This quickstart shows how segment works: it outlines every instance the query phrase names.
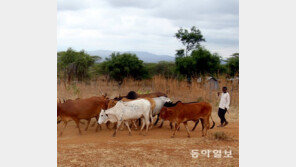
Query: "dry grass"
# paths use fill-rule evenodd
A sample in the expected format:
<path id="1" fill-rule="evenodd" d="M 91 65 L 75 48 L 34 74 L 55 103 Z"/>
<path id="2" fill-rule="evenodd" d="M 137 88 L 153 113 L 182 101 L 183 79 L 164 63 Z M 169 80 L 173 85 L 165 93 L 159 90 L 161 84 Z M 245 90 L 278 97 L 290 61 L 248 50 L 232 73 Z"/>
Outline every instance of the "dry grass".
<path id="1" fill-rule="evenodd" d="M 231 138 L 229 135 L 222 131 L 216 131 L 218 132 L 214 132 L 211 137 L 215 140 L 221 140 L 228 141 L 232 140 L 232 136 Z"/>
<path id="2" fill-rule="evenodd" d="M 223 77 L 219 77 L 219 90 L 211 90 L 208 83 L 198 83 L 195 78 L 190 86 L 186 81 L 179 81 L 175 79 L 167 79 L 160 76 L 156 76 L 149 80 L 135 81 L 131 79 L 126 79 L 121 86 L 118 86 L 117 82 L 113 81 L 107 82 L 104 78 L 99 78 L 95 81 L 90 81 L 89 83 L 81 82 L 72 82 L 70 86 L 63 83 L 58 84 L 57 88 L 58 90 L 58 97 L 66 99 L 87 98 L 87 97 L 101 95 L 100 89 L 105 93 L 111 98 L 113 98 L 119 95 L 125 95 L 131 90 L 135 91 L 139 93 L 146 93 L 159 91 L 165 93 L 174 101 L 180 100 L 184 102 L 201 101 L 206 101 L 211 103 L 214 107 L 218 105 L 219 99 L 217 96 L 217 91 L 221 91 L 222 86 L 227 86 L 231 97 L 231 106 L 238 108 L 239 102 L 239 85 L 238 81 L 230 81 Z"/>

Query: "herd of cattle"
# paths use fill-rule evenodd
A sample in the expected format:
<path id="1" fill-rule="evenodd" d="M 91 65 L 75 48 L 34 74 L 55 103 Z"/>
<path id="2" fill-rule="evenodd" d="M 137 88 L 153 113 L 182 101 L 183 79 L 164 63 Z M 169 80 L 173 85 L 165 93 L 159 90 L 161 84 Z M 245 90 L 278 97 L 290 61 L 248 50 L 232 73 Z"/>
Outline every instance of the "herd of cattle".
<path id="1" fill-rule="evenodd" d="M 137 125 L 141 126 L 140 135 L 142 131 L 146 126 L 146 132 L 143 134 L 146 135 L 149 129 L 156 125 L 160 119 L 162 124 L 158 127 L 162 127 L 164 121 L 166 120 L 170 121 L 171 129 L 174 122 L 175 124 L 175 128 L 172 136 L 173 138 L 181 123 L 183 123 L 187 131 L 188 137 L 190 137 L 187 121 L 194 121 L 195 125 L 192 130 L 193 132 L 199 121 L 201 121 L 202 127 L 202 136 L 206 135 L 208 129 L 211 129 L 216 125 L 211 116 L 212 106 L 206 102 L 200 102 L 182 103 L 180 100 L 174 103 L 168 98 L 166 94 L 159 92 L 147 94 L 138 94 L 134 91 L 130 91 L 127 96 L 120 96 L 110 100 L 106 95 L 100 96 L 101 97 L 96 96 L 84 99 L 69 100 L 57 99 L 57 123 L 63 122 L 64 126 L 59 135 L 62 135 L 69 121 L 74 120 L 80 135 L 81 133 L 80 126 L 83 122 L 79 120 L 87 120 L 86 130 L 88 129 L 91 119 L 95 118 L 97 123 L 96 132 L 98 128 L 102 129 L 100 124 L 105 124 L 109 130 L 112 123 L 115 129 L 113 136 L 115 136 L 122 123 L 126 126 L 129 131 L 129 135 L 131 135 L 131 129 L 132 125 L 137 130 Z M 212 119 L 213 124 L 210 128 L 210 118 Z M 154 117 L 157 117 L 156 121 L 154 123 Z"/>

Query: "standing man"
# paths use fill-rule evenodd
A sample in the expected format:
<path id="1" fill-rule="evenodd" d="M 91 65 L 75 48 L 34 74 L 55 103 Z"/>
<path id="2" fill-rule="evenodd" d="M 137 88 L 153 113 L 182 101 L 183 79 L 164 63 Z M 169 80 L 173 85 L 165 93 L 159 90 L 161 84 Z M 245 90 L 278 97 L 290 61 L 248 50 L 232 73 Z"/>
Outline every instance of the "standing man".
<path id="1" fill-rule="evenodd" d="M 229 93 L 227 91 L 227 87 L 223 87 L 222 89 L 223 93 L 222 93 L 219 105 L 218 116 L 220 117 L 221 121 L 221 125 L 217 127 L 223 127 L 227 125 L 228 123 L 225 118 L 225 114 L 228 109 L 229 111 L 230 98 Z M 218 97 L 220 94 L 220 92 L 218 92 Z"/>

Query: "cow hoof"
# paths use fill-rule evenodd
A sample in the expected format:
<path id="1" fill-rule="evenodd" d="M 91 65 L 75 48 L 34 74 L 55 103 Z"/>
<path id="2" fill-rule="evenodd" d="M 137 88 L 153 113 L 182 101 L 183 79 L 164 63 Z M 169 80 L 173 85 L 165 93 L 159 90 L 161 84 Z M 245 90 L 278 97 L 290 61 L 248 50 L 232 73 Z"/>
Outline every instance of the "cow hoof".
<path id="1" fill-rule="evenodd" d="M 131 132 L 130 134 L 129 132 L 129 136 L 132 136 Z"/>
<path id="2" fill-rule="evenodd" d="M 189 138 L 190 138 L 190 136 L 186 136 Z"/>
<path id="3" fill-rule="evenodd" d="M 171 136 L 171 138 L 174 138 L 174 136 Z"/>

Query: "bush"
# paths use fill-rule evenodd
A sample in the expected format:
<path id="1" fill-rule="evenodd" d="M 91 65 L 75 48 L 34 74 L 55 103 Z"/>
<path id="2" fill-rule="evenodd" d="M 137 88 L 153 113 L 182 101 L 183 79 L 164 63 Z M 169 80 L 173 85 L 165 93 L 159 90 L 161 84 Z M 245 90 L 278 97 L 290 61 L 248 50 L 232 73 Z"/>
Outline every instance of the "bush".
<path id="1" fill-rule="evenodd" d="M 231 57 L 227 59 L 227 63 L 226 66 L 228 75 L 230 75 L 232 77 L 237 75 L 238 77 L 239 73 L 239 55 L 238 53 L 234 53 Z"/>
<path id="2" fill-rule="evenodd" d="M 59 76 L 61 76 L 68 77 L 68 81 L 72 80 L 73 78 L 77 78 L 78 80 L 82 80 L 89 77 L 89 68 L 94 64 L 96 60 L 100 58 L 101 57 L 95 56 L 91 56 L 87 54 L 84 50 L 79 51 L 81 52 L 76 52 L 76 51 L 70 48 L 66 50 L 68 51 L 62 51 L 57 53 L 58 57 L 57 66 Z"/>
<path id="3" fill-rule="evenodd" d="M 176 73 L 176 67 L 174 62 L 161 61 L 158 63 L 149 63 L 145 64 L 145 66 L 147 69 L 150 76 L 159 75 L 161 75 L 167 78 L 171 78 L 176 76 L 175 71 Z"/>
<path id="4" fill-rule="evenodd" d="M 106 74 L 110 76 L 113 79 L 117 81 L 121 84 L 124 78 L 129 77 L 130 77 L 136 80 L 140 80 L 142 79 L 149 78 L 147 69 L 144 66 L 143 61 L 138 59 L 138 58 L 135 54 L 127 53 L 119 54 L 121 53 L 111 53 L 110 58 L 106 58 L 106 61 L 102 63 L 101 68 L 100 67 L 101 72 Z"/>
<path id="5" fill-rule="evenodd" d="M 219 70 L 220 68 L 221 70 L 220 61 L 220 56 L 216 54 L 212 54 L 207 50 L 203 48 L 200 48 L 196 50 L 193 50 L 190 56 L 182 57 L 176 57 L 176 70 L 181 74 L 186 75 L 188 79 L 189 78 L 195 76 L 203 76 L 207 74 L 212 75 L 217 75 Z"/>

